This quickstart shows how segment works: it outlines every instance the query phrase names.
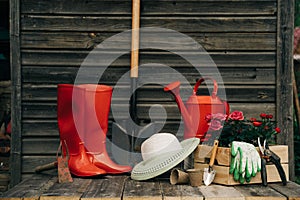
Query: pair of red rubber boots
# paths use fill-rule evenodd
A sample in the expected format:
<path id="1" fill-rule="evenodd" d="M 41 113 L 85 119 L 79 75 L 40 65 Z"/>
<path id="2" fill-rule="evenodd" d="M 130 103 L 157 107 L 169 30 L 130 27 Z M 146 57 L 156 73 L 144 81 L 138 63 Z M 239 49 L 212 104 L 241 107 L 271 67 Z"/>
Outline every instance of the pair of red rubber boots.
<path id="1" fill-rule="evenodd" d="M 63 148 L 63 153 L 69 152 L 69 168 L 71 173 L 76 176 L 83 177 L 96 176 L 106 174 L 118 174 L 131 171 L 131 166 L 121 166 L 112 161 L 106 151 L 106 137 L 108 126 L 108 121 L 112 92 L 111 86 L 92 84 L 73 85 L 71 84 L 58 84 L 57 105 L 57 114 L 60 140 L 66 142 L 66 147 Z M 68 147 L 68 151 L 64 149 Z"/>

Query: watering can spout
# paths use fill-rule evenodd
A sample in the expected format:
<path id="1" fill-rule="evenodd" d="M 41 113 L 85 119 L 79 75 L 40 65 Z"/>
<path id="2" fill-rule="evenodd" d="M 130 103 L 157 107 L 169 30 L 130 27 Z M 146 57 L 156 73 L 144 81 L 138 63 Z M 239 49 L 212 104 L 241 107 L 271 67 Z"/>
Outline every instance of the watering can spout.
<path id="1" fill-rule="evenodd" d="M 181 97 L 180 96 L 180 82 L 178 81 L 174 81 L 176 82 L 173 82 L 164 87 L 164 91 L 167 92 L 171 92 L 175 98 L 176 102 L 178 106 L 184 121 L 185 125 L 186 128 L 191 129 L 186 131 L 188 132 L 193 132 L 192 118 L 189 113 L 189 112 L 183 102 Z M 188 135 L 195 135 L 196 133 L 196 132 L 194 133 Z"/>

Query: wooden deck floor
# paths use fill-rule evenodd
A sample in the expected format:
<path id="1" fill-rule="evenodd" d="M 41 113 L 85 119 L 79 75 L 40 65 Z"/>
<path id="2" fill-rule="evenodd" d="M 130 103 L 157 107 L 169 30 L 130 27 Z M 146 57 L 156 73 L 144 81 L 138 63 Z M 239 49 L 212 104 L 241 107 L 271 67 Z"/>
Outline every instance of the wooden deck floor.
<path id="1" fill-rule="evenodd" d="M 280 183 L 270 184 L 267 188 L 260 185 L 247 185 L 230 187 L 228 186 L 215 185 L 213 184 L 209 186 L 192 187 L 187 185 L 171 185 L 167 179 L 159 179 L 142 182 L 131 180 L 129 176 L 107 176 L 95 179 L 90 179 L 74 178 L 74 183 L 61 184 L 57 183 L 57 177 L 43 174 L 38 174 L 22 182 L 2 195 L 0 198 L 10 200 L 24 199 L 29 200 L 52 200 L 56 199 L 93 200 L 99 199 L 104 200 L 124 200 L 128 199 L 135 200 L 141 199 L 168 200 L 186 199 L 207 200 L 219 200 L 224 199 L 229 200 L 233 199 L 237 200 L 254 199 L 286 200 L 291 199 L 296 200 L 300 200 L 300 186 L 290 181 L 287 186 L 282 186 Z"/>

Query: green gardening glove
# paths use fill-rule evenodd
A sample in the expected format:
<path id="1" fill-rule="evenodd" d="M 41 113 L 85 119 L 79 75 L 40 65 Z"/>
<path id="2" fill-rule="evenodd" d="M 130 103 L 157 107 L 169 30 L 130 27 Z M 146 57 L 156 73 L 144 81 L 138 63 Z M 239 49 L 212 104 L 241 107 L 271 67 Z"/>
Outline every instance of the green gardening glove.
<path id="1" fill-rule="evenodd" d="M 237 149 L 233 149 L 233 146 L 231 149 L 231 161 L 229 173 L 232 174 L 233 174 L 234 180 L 237 181 L 240 179 L 240 175 L 239 171 L 240 169 L 241 156 L 240 149 L 238 146 Z"/>
<path id="2" fill-rule="evenodd" d="M 254 145 L 248 143 L 233 141 L 231 147 L 231 152 L 232 158 L 230 168 L 230 173 L 234 175 L 234 180 L 238 181 L 239 180 L 242 185 L 245 181 L 250 182 L 251 178 L 255 176 L 257 172 L 261 171 L 261 159 Z"/>

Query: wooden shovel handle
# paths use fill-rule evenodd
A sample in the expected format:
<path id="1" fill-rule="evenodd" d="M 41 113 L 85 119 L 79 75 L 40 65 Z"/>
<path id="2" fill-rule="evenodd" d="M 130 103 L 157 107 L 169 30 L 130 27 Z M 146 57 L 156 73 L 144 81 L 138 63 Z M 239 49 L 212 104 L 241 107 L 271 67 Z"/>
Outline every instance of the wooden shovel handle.
<path id="1" fill-rule="evenodd" d="M 132 0 L 132 31 L 131 50 L 131 72 L 130 76 L 133 78 L 137 78 L 138 77 L 138 73 L 139 55 L 139 36 L 140 18 L 140 0 Z"/>
<path id="2" fill-rule="evenodd" d="M 215 140 L 214 143 L 213 150 L 212 148 L 212 153 L 210 159 L 209 166 L 212 167 L 214 163 L 215 159 L 218 146 L 219 141 L 217 140 Z"/>

